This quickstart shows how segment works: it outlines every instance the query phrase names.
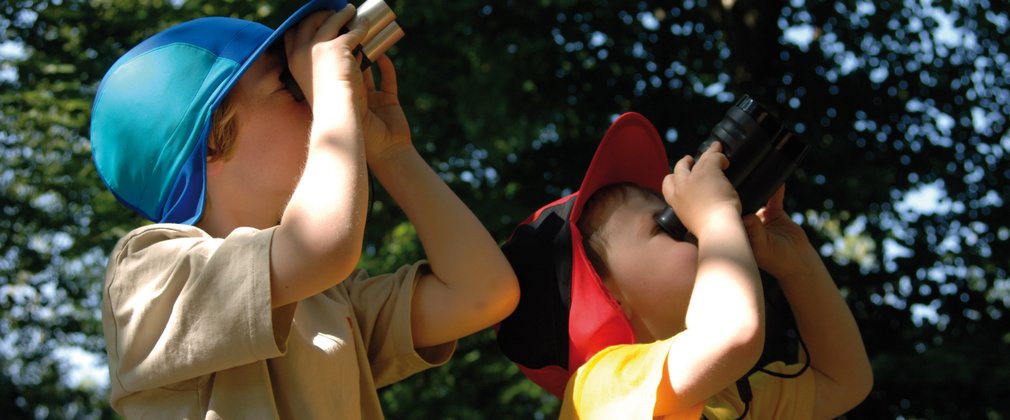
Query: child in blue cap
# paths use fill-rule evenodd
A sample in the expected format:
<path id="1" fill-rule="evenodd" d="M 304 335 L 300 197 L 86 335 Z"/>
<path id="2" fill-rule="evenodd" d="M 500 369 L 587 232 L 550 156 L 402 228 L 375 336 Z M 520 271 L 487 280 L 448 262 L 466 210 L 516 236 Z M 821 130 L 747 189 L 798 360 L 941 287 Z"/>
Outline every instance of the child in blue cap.
<path id="1" fill-rule="evenodd" d="M 156 223 L 138 228 L 121 239 L 110 255 L 103 296 L 103 325 L 108 349 L 112 407 L 126 417 L 206 418 L 381 418 L 382 413 L 376 389 L 448 360 L 458 339 L 501 321 L 516 305 L 519 290 L 512 270 L 488 232 L 420 156 L 410 142 L 410 130 L 398 101 L 395 70 L 387 57 L 377 59 L 382 87 L 376 86 L 370 70 L 361 73 L 355 51 L 370 23 L 354 19 L 355 9 L 341 0 L 314 0 L 297 11 L 275 31 L 254 22 L 225 18 L 203 18 L 177 25 L 147 39 L 117 61 L 102 81 L 93 108 L 92 139 L 94 161 L 104 182 L 122 203 Z M 429 259 L 374 278 L 355 268 L 360 257 L 368 197 L 366 164 L 414 224 Z"/>

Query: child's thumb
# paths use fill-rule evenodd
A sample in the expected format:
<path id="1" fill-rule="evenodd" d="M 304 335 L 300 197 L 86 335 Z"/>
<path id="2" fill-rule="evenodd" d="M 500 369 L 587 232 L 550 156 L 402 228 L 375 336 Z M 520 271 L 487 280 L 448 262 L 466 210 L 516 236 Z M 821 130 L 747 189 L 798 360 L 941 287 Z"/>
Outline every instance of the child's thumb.
<path id="1" fill-rule="evenodd" d="M 761 220 L 755 214 L 751 214 L 743 217 L 743 222 L 744 226 L 749 238 L 753 239 L 756 238 L 760 238 L 764 233 L 764 226 Z"/>

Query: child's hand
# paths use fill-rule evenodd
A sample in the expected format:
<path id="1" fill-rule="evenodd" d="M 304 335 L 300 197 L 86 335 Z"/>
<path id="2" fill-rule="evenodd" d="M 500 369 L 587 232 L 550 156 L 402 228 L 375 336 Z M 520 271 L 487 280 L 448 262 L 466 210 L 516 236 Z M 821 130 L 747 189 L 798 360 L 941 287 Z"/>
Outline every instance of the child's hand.
<path id="1" fill-rule="evenodd" d="M 340 34 L 341 29 L 345 27 L 355 15 L 356 11 L 353 5 L 348 4 L 344 9 L 336 12 L 330 10 L 313 13 L 284 34 L 288 66 L 317 118 L 322 114 L 336 115 L 346 111 L 349 102 L 357 122 L 362 119 L 366 111 L 366 94 L 359 62 L 353 53 L 368 30 L 369 24 L 366 19 L 359 19 L 349 27 L 348 33 Z"/>
<path id="2" fill-rule="evenodd" d="M 721 142 L 713 142 L 712 146 L 701 155 L 696 163 L 691 156 L 686 156 L 675 164 L 673 173 L 665 177 L 663 183 L 663 193 L 666 200 L 686 227 L 698 237 L 710 222 L 724 223 L 727 216 L 738 218 L 742 210 L 739 196 L 723 172 L 729 165 L 728 159 L 722 152 Z"/>
<path id="3" fill-rule="evenodd" d="M 744 222 L 754 255 L 760 267 L 775 277 L 786 297 L 805 345 L 809 350 L 809 362 L 813 373 L 815 393 L 812 418 L 835 418 L 855 406 L 866 397 L 872 388 L 873 374 L 856 322 L 818 253 L 810 243 L 802 228 L 790 219 L 783 209 L 784 186 L 769 199 L 766 206 L 755 215 L 746 215 Z"/>
<path id="4" fill-rule="evenodd" d="M 785 187 L 783 186 L 771 197 L 766 205 L 755 214 L 745 216 L 744 222 L 756 260 L 759 266 L 777 278 L 785 278 L 802 266 L 804 259 L 799 258 L 806 255 L 799 252 L 813 250 L 803 229 L 790 218 L 783 208 L 783 202 Z"/>
<path id="5" fill-rule="evenodd" d="M 395 69 L 392 62 L 387 56 L 383 55 L 373 64 L 379 67 L 381 78 L 381 88 L 377 88 L 372 72 L 372 66 L 364 72 L 364 81 L 368 94 L 368 105 L 369 111 L 365 116 L 363 123 L 364 136 L 366 143 L 366 159 L 371 166 L 381 165 L 390 153 L 411 144 L 410 129 L 402 108 L 398 100 L 397 82 Z"/>

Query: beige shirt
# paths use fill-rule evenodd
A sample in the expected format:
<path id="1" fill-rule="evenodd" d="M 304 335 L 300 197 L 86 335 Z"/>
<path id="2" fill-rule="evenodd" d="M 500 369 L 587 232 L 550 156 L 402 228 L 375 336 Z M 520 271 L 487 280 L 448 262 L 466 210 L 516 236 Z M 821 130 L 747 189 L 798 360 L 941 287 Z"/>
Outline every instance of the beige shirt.
<path id="1" fill-rule="evenodd" d="M 428 268 L 423 262 L 404 267 L 391 274 L 370 278 L 360 269 L 337 286 L 301 302 L 271 310 L 269 251 L 273 230 L 238 229 L 224 239 L 212 238 L 198 228 L 183 225 L 155 224 L 136 229 L 120 240 L 110 256 L 103 297 L 103 324 L 108 351 L 113 409 L 126 417 L 187 418 L 382 418 L 381 408 L 376 389 L 448 360 L 454 350 L 455 342 L 425 349 L 414 350 L 410 327 L 410 303 L 419 271 Z"/>

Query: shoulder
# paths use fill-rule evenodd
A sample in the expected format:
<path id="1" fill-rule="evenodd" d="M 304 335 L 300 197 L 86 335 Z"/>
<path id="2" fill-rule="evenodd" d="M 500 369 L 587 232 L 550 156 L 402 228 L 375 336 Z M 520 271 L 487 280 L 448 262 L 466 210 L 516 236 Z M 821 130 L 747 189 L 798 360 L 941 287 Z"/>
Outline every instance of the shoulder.
<path id="1" fill-rule="evenodd" d="M 214 238 L 197 227 L 177 224 L 152 224 L 135 229 L 122 237 L 114 248 L 109 257 L 106 281 L 111 283 L 115 278 L 130 277 L 155 278 L 162 274 L 180 275 L 185 273 L 201 272 L 213 260 L 221 260 L 222 265 L 242 265 L 245 259 L 252 261 L 260 260 L 267 261 L 272 230 L 238 229 L 226 238 Z"/>
<path id="2" fill-rule="evenodd" d="M 657 389 L 660 385 L 663 375 L 663 369 L 671 340 L 664 340 L 656 342 L 610 346 L 600 351 L 577 370 L 566 387 L 562 408 L 563 418 L 589 417 L 594 418 L 651 418 L 657 401 Z"/>
<path id="3" fill-rule="evenodd" d="M 250 228 L 238 228 L 225 238 L 214 238 L 200 228 L 194 226 L 178 224 L 151 224 L 134 229 L 122 237 L 117 243 L 112 253 L 112 258 L 162 251 L 186 251 L 205 244 L 211 249 L 228 242 L 241 246 L 252 243 L 269 244 L 274 229 L 261 230 Z"/>
<path id="4" fill-rule="evenodd" d="M 121 238 L 113 249 L 109 257 L 106 279 L 107 285 L 119 284 L 115 279 L 127 277 L 149 278 L 157 271 L 162 271 L 178 262 L 180 256 L 197 247 L 203 242 L 214 239 L 194 226 L 170 224 L 151 224 L 134 229 Z"/>
<path id="5" fill-rule="evenodd" d="M 206 239 L 212 239 L 207 233 L 196 227 L 187 225 L 175 224 L 151 224 L 134 229 L 121 238 L 114 249 L 113 255 L 138 252 L 168 241 L 178 239 L 191 239 L 195 240 Z"/>

